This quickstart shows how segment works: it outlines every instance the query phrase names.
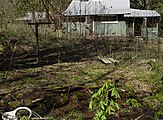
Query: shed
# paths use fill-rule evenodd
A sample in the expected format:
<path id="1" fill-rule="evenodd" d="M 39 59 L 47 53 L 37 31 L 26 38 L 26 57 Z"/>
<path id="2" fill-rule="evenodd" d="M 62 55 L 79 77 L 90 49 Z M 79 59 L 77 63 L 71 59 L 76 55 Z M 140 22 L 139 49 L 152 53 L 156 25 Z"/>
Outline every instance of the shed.
<path id="1" fill-rule="evenodd" d="M 15 20 L 22 21 L 30 22 L 35 21 L 39 22 L 43 21 L 47 21 L 48 17 L 48 16 L 47 12 L 37 12 L 31 13 L 33 12 L 28 12 L 26 13 L 25 14 L 23 17 L 16 18 L 18 19 Z M 50 11 L 49 14 L 51 14 Z"/>
<path id="2" fill-rule="evenodd" d="M 147 37 L 152 38 L 154 33 L 154 38 L 158 37 L 158 23 L 160 15 L 155 11 L 153 10 L 145 10 L 131 9 L 130 6 L 130 1 L 128 0 L 73 0 L 68 7 L 63 13 L 65 17 L 64 23 L 63 26 L 70 32 L 76 33 L 82 35 L 88 35 L 109 36 L 120 36 L 124 37 L 131 36 L 136 36 Z"/>

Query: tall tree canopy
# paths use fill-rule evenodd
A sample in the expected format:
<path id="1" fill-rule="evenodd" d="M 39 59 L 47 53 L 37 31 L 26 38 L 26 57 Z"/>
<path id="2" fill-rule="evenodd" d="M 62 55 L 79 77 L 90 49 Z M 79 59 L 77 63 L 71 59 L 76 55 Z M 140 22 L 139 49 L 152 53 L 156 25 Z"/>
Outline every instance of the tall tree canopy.
<path id="1" fill-rule="evenodd" d="M 131 8 L 143 9 L 146 10 L 146 9 L 149 10 L 156 10 L 160 13 L 163 13 L 163 1 L 161 0 L 130 0 L 131 2 Z"/>
<path id="2" fill-rule="evenodd" d="M 66 8 L 70 2 L 72 0 L 13 0 L 15 1 L 17 10 L 21 13 L 27 12 L 30 11 L 46 11 L 47 9 L 52 12 L 57 13 L 62 13 Z"/>

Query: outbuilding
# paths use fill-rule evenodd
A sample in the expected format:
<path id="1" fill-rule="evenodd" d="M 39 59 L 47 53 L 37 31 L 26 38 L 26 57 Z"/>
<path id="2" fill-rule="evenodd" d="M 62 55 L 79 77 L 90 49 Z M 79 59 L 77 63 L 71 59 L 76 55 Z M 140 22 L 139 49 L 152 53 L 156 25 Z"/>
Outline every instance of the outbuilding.
<path id="1" fill-rule="evenodd" d="M 107 36 L 112 36 L 127 37 L 131 36 L 133 37 L 135 36 L 146 37 L 150 39 L 154 39 L 158 37 L 158 26 L 160 14 L 156 12 L 158 11 L 152 10 L 147 10 L 131 9 L 130 6 L 130 1 L 128 0 L 73 0 L 63 14 L 64 18 L 64 22 L 63 24 L 64 28 L 66 28 L 68 32 L 83 35 L 90 36 L 88 35 Z"/>

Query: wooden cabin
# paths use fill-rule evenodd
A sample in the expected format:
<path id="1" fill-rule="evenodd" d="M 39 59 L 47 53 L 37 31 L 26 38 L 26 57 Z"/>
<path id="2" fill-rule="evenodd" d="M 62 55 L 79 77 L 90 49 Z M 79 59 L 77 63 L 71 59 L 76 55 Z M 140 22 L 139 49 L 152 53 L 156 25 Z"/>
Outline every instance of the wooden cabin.
<path id="1" fill-rule="evenodd" d="M 126 37 L 133 36 L 146 37 L 150 39 L 154 39 L 158 37 L 158 25 L 160 14 L 159 14 L 154 10 L 147 10 L 131 9 L 130 6 L 130 1 L 128 0 L 73 0 L 63 14 L 64 18 L 64 22 L 63 25 L 65 29 L 69 32 L 87 36 L 91 35 L 104 36 L 113 36 Z"/>

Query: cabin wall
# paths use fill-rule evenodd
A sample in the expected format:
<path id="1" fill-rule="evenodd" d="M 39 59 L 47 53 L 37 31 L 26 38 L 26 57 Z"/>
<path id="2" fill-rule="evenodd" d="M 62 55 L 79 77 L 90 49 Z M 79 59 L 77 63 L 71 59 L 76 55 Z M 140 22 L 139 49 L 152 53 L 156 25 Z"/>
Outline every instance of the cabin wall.
<path id="1" fill-rule="evenodd" d="M 63 19 L 62 28 L 67 31 L 68 34 L 69 32 L 69 35 L 73 34 L 80 35 L 84 35 L 82 36 L 87 35 L 88 35 L 89 32 L 87 28 L 86 20 L 84 16 L 79 16 L 77 17 L 74 16 L 70 17 L 64 17 Z"/>
<path id="2" fill-rule="evenodd" d="M 81 21 L 81 17 L 80 19 L 79 17 L 77 21 L 77 16 L 75 19 L 71 17 L 71 19 L 69 18 L 68 22 L 64 22 L 63 26 L 66 28 L 69 33 L 74 33 L 82 35 L 90 35 L 107 36 L 121 36 L 125 37 L 126 35 L 126 21 L 122 19 L 122 17 L 121 16 L 113 15 L 111 16 L 86 16 L 85 19 Z"/>
<path id="3" fill-rule="evenodd" d="M 63 27 L 67 30 L 67 32 L 71 34 L 75 34 L 85 36 L 93 35 L 102 36 L 112 36 L 131 37 L 138 36 L 149 39 L 157 39 L 158 37 L 158 19 L 156 18 L 142 18 L 136 17 L 138 18 L 134 18 L 128 17 L 130 18 L 124 18 L 123 16 L 119 16 L 114 15 L 110 16 L 88 16 L 72 17 L 68 18 L 68 21 L 66 21 L 63 23 Z"/>
<path id="4" fill-rule="evenodd" d="M 124 20 L 122 15 L 111 15 L 109 16 L 95 16 L 95 18 L 93 20 L 93 33 L 96 35 L 101 36 L 99 35 L 104 36 L 121 36 L 125 37 L 126 35 L 126 21 Z"/>
<path id="5" fill-rule="evenodd" d="M 83 35 L 84 36 L 89 34 L 89 30 L 87 28 L 87 24 L 86 26 L 85 22 L 67 22 L 69 23 L 64 22 L 63 24 L 63 28 L 70 34 Z"/>
<path id="6" fill-rule="evenodd" d="M 142 37 L 145 37 L 149 39 L 157 39 L 158 37 L 158 28 L 156 27 L 147 27 L 146 29 L 142 29 Z"/>
<path id="7" fill-rule="evenodd" d="M 125 38 L 126 34 L 126 22 L 124 21 L 117 21 L 117 23 L 115 22 L 116 23 L 112 22 L 113 23 L 106 22 L 102 22 L 104 21 L 99 22 L 95 21 L 93 25 L 93 28 L 94 34 L 98 35 L 111 36 L 124 36 Z"/>

